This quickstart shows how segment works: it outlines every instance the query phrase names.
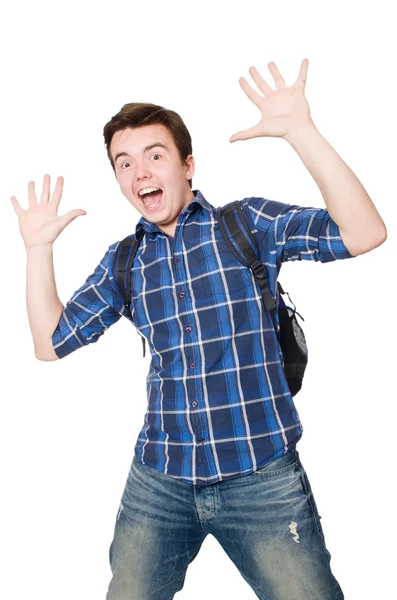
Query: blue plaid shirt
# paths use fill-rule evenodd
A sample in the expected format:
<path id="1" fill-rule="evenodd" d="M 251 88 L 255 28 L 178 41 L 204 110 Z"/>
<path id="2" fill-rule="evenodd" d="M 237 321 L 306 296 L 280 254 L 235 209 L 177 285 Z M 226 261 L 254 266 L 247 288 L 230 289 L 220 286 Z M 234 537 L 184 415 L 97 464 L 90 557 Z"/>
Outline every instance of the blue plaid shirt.
<path id="1" fill-rule="evenodd" d="M 134 325 L 148 343 L 152 355 L 147 380 L 147 410 L 135 447 L 135 455 L 139 461 L 187 484 L 206 485 L 248 474 L 287 452 L 301 437 L 303 429 L 285 378 L 282 354 L 270 315 L 264 309 L 260 290 L 250 269 L 241 264 L 228 247 L 218 226 L 216 211 L 199 190 L 192 190 L 196 197 L 178 216 L 174 238 L 167 235 L 156 225 L 142 217 L 139 222 L 147 232 L 138 249 L 131 272 L 132 282 L 131 312 Z M 277 274 L 282 262 L 302 259 L 325 262 L 352 257 L 341 239 L 339 228 L 325 209 L 306 208 L 257 197 L 243 199 L 243 210 L 260 247 L 260 258 L 267 268 L 271 293 L 275 296 Z M 124 302 L 113 278 L 111 266 L 120 241 L 109 246 L 98 266 L 67 303 L 52 338 L 53 347 L 59 358 L 98 340 L 108 328 L 125 315 Z"/>

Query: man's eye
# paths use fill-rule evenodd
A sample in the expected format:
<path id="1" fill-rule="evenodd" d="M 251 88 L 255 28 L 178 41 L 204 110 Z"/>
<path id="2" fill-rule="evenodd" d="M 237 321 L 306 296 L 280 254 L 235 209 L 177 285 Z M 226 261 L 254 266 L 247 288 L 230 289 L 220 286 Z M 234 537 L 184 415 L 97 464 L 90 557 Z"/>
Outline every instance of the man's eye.
<path id="1" fill-rule="evenodd" d="M 121 169 L 123 169 L 124 165 L 127 164 L 132 164 L 128 161 L 126 161 L 121 164 Z M 161 155 L 157 153 L 155 153 L 151 156 L 156 156 L 161 157 Z"/>

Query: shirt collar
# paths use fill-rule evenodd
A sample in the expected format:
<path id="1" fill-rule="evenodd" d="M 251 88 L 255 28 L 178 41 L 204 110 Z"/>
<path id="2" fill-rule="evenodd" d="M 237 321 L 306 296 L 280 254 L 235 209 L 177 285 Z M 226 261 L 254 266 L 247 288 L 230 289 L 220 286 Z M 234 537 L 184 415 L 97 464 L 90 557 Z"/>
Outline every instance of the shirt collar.
<path id="1" fill-rule="evenodd" d="M 210 204 L 205 198 L 203 194 L 198 190 L 191 190 L 195 196 L 191 203 L 186 206 L 181 213 L 190 213 L 197 209 L 200 204 L 205 210 L 211 211 L 213 207 Z M 161 231 L 161 229 L 155 224 L 149 221 L 142 216 L 138 222 L 136 226 L 136 234 L 140 226 L 144 228 L 146 232 Z"/>

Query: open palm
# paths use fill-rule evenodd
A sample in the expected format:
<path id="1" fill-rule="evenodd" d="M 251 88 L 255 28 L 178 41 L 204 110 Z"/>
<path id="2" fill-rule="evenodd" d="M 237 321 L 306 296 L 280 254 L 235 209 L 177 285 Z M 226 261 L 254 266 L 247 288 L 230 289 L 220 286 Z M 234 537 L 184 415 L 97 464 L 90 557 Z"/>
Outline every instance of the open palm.
<path id="1" fill-rule="evenodd" d="M 248 129 L 233 134 L 229 140 L 231 142 L 264 136 L 281 137 L 286 137 L 289 133 L 312 123 L 309 106 L 305 96 L 305 89 L 308 66 L 308 59 L 303 59 L 297 80 L 292 86 L 287 87 L 282 76 L 274 62 L 270 62 L 268 66 L 274 78 L 276 90 L 272 89 L 268 83 L 264 80 L 255 67 L 250 67 L 249 71 L 253 79 L 264 96 L 255 91 L 243 77 L 239 78 L 239 83 L 249 99 L 257 106 L 261 113 L 261 118 L 258 124 Z"/>
<path id="2" fill-rule="evenodd" d="M 62 216 L 58 216 L 57 212 L 61 200 L 64 180 L 62 176 L 58 177 L 52 197 L 50 199 L 50 175 L 44 175 L 42 192 L 39 203 L 37 200 L 35 190 L 35 181 L 30 181 L 28 185 L 28 198 L 29 206 L 26 210 L 22 208 L 15 196 L 11 196 L 11 201 L 15 211 L 19 219 L 19 229 L 27 249 L 35 247 L 51 245 L 67 225 L 78 216 L 87 214 L 85 210 L 81 209 L 75 209 Z"/>

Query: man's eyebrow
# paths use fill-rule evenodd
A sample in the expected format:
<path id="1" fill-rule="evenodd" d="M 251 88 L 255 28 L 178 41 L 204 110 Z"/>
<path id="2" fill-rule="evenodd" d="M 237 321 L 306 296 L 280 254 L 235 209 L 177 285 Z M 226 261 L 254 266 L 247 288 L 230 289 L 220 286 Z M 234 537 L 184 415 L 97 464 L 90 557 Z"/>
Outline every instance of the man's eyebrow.
<path id="1" fill-rule="evenodd" d="M 167 150 L 169 149 L 163 144 L 159 142 L 156 142 L 145 147 L 143 151 L 144 152 L 145 152 L 153 148 L 154 147 L 161 147 Z M 126 152 L 121 152 L 117 153 L 114 159 L 114 162 L 116 162 L 119 157 L 124 156 L 129 157 L 129 154 Z"/>

